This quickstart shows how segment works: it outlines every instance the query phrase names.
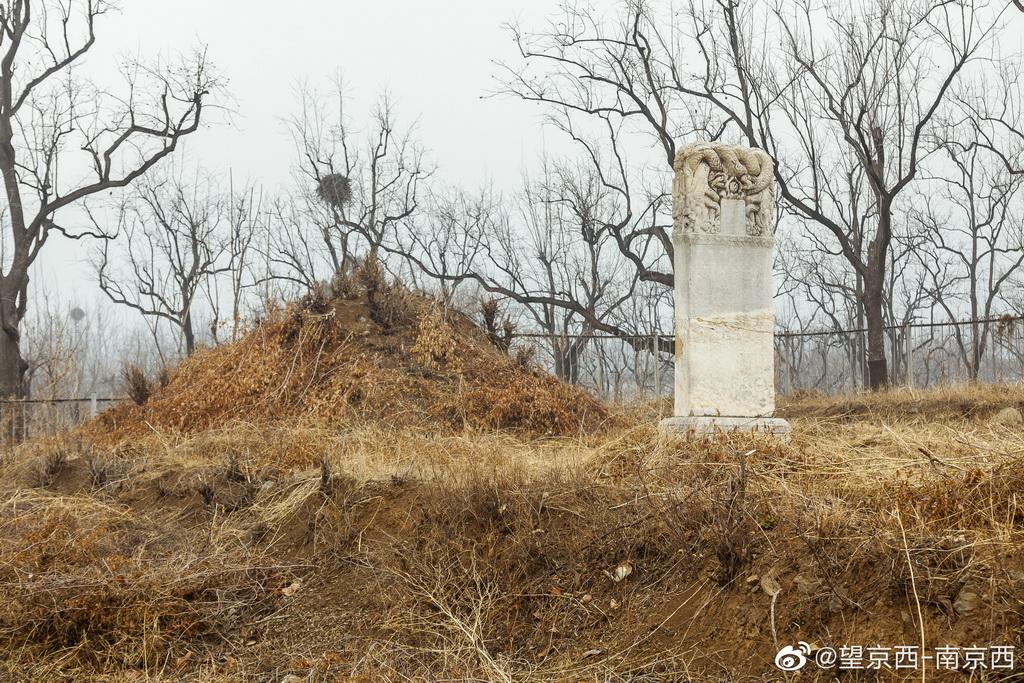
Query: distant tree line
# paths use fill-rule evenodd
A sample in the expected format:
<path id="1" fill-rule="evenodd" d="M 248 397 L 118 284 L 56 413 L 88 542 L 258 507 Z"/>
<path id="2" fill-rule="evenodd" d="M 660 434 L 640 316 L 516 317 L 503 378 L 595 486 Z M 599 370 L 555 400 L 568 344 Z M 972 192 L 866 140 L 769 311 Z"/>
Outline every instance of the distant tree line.
<path id="1" fill-rule="evenodd" d="M 19 342 L 28 299 L 28 270 L 51 233 L 99 239 L 93 256 L 98 283 L 110 300 L 145 316 L 158 347 L 175 338 L 169 357 L 236 337 L 246 320 L 367 257 L 377 259 L 396 276 L 435 293 L 443 304 L 469 307 L 520 330 L 546 334 L 551 368 L 567 381 L 580 381 L 581 359 L 597 334 L 618 336 L 633 353 L 671 353 L 672 230 L 670 186 L 675 152 L 686 141 L 719 140 L 763 148 L 775 159 L 778 194 L 777 310 L 779 327 L 793 331 L 864 328 L 863 347 L 849 350 L 865 359 L 865 386 L 883 387 L 898 368 L 885 330 L 916 321 L 967 317 L 983 321 L 1024 307 L 1024 143 L 1019 2 L 956 0 L 775 0 L 765 3 L 713 0 L 679 4 L 626 0 L 609 20 L 583 4 L 566 4 L 546 27 L 509 26 L 520 58 L 501 66 L 500 89 L 505 96 L 539 107 L 573 152 L 539 158 L 517 188 L 457 187 L 443 182 L 416 134 L 385 95 L 366 119 L 350 121 L 342 84 L 302 89 L 295 114 L 285 122 L 294 147 L 291 189 L 268 194 L 253 180 L 220 179 L 168 159 L 181 138 L 195 131 L 220 82 L 201 53 L 177 66 L 129 64 L 129 96 L 109 97 L 62 77 L 95 41 L 94 24 L 109 8 L 99 0 L 78 3 L 80 14 L 64 13 L 82 39 L 48 51 L 32 0 L 19 0 L 0 13 L 0 163 L 7 189 L 4 273 L 0 283 L 0 393 L 19 394 L 27 367 Z M 994 333 L 991 322 L 956 329 L 959 352 L 974 378 Z M 65 186 L 71 174 L 56 175 L 57 159 L 80 154 L 94 178 Z M 44 58 L 39 72 L 11 66 L 31 53 Z M 72 227 L 61 219 L 72 205 L 82 207 Z M 78 106 L 84 97 L 110 104 L 98 109 Z M 123 187 L 100 205 L 89 197 Z"/>

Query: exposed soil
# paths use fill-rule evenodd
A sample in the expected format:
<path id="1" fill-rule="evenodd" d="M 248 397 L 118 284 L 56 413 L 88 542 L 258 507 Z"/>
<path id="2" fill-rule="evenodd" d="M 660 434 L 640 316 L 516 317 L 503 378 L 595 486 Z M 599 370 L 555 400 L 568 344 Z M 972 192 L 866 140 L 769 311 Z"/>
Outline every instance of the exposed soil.
<path id="1" fill-rule="evenodd" d="M 357 272 L 318 289 L 299 302 L 272 314 L 235 342 L 201 350 L 170 372 L 165 386 L 155 388 L 145 405 L 124 404 L 106 412 L 82 432 L 92 440 L 108 444 L 157 429 L 195 434 L 240 419 L 264 423 L 271 421 L 329 428 L 380 421 L 393 428 L 410 427 L 459 433 L 500 430 L 531 436 L 556 436 L 598 432 L 610 423 L 609 411 L 587 392 L 554 379 L 526 358 L 509 355 L 468 317 L 392 283 L 372 267 L 364 264 Z"/>
<path id="2" fill-rule="evenodd" d="M 32 444 L 2 466 L 0 630 L 8 657 L 7 680 L 413 680 L 662 681 L 781 680 L 772 660 L 781 646 L 805 641 L 813 647 L 917 645 L 927 646 L 1021 645 L 1024 567 L 1019 496 L 1024 479 L 1020 427 L 992 426 L 983 419 L 921 414 L 906 422 L 861 422 L 797 416 L 802 408 L 792 405 L 795 439 L 787 445 L 750 437 L 717 442 L 664 439 L 650 427 L 622 428 L 592 442 L 354 429 L 331 432 L 249 425 L 191 436 L 152 433 L 110 450 L 77 442 Z M 306 453 L 289 467 L 268 465 L 261 443 Z M 886 680 L 920 679 L 920 670 L 881 673 Z M 966 672 L 928 671 L 928 680 L 959 679 Z M 801 674 L 806 681 L 833 678 L 812 665 Z M 874 674 L 843 672 L 841 680 L 873 680 Z"/>
<path id="3" fill-rule="evenodd" d="M 821 670 L 812 660 L 800 674 L 783 674 L 773 663 L 780 648 L 805 642 L 812 653 L 839 646 L 1021 646 L 1024 632 L 1024 510 L 1024 424 L 1005 408 L 1024 405 L 1022 387 L 978 387 L 833 399 L 805 395 L 781 407 L 795 428 L 791 444 L 754 436 L 695 441 L 657 434 L 655 408 L 624 416 L 507 353 L 469 320 L 364 271 L 273 315 L 237 342 L 201 352 L 184 363 L 141 405 L 122 405 L 69 435 L 25 444 L 0 462 L 0 681 L 701 681 L 921 679 L 921 669 L 872 672 Z M 1010 680 L 1015 672 L 931 669 L 927 680 Z"/>

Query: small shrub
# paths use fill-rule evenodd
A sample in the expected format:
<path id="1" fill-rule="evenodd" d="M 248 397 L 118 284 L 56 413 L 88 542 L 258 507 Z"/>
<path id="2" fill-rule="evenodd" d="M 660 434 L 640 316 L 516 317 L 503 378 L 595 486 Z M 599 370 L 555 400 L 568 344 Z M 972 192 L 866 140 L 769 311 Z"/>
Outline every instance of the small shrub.
<path id="1" fill-rule="evenodd" d="M 91 487 L 95 490 L 99 490 L 124 478 L 126 471 L 125 463 L 119 459 L 102 455 L 87 455 L 85 461 L 88 469 Z"/>
<path id="2" fill-rule="evenodd" d="M 532 345 L 518 347 L 515 354 L 515 364 L 521 369 L 525 370 L 530 368 L 536 353 L 535 347 Z"/>
<path id="3" fill-rule="evenodd" d="M 745 456 L 739 456 L 738 469 L 726 483 L 726 489 L 722 498 L 718 500 L 711 527 L 714 535 L 715 554 L 719 564 L 715 578 L 722 585 L 731 582 L 752 559 L 752 553 L 755 542 L 755 524 L 752 520 L 756 519 L 749 507 L 748 494 L 748 474 Z"/>
<path id="4" fill-rule="evenodd" d="M 127 364 L 123 371 L 123 379 L 125 386 L 127 395 L 136 405 L 141 406 L 147 402 L 152 392 L 152 385 L 142 369 L 133 364 Z"/>
<path id="5" fill-rule="evenodd" d="M 505 316 L 499 324 L 499 301 L 492 298 L 481 302 L 481 310 L 485 331 L 490 342 L 497 348 L 503 352 L 508 353 L 515 331 L 515 326 L 509 317 Z"/>
<path id="6" fill-rule="evenodd" d="M 385 332 L 390 332 L 397 328 L 410 323 L 415 317 L 410 297 L 404 288 L 389 281 L 379 261 L 372 257 L 368 257 L 361 263 L 356 272 L 357 278 L 365 290 L 369 315 L 373 321 L 382 327 Z"/>
<path id="7" fill-rule="evenodd" d="M 320 467 L 320 490 L 324 497 L 330 497 L 333 490 L 333 477 L 329 461 L 325 458 L 321 458 L 319 463 Z"/>
<path id="8" fill-rule="evenodd" d="M 423 316 L 419 326 L 415 343 L 410 351 L 416 360 L 426 366 L 434 368 L 449 367 L 457 371 L 459 367 L 458 360 L 458 350 L 456 344 L 456 336 L 450 326 L 441 316 L 433 314 Z"/>
<path id="9" fill-rule="evenodd" d="M 225 464 L 224 479 L 229 482 L 246 482 L 248 478 L 244 469 L 240 458 L 237 453 L 230 453 L 227 458 Z"/>
<path id="10" fill-rule="evenodd" d="M 68 456 L 67 451 L 59 447 L 47 453 L 47 454 L 40 459 L 36 469 L 35 486 L 41 488 L 46 488 L 52 485 L 57 478 L 65 471 L 68 461 Z"/>
<path id="11" fill-rule="evenodd" d="M 339 299 L 351 299 L 356 297 L 362 292 L 350 267 L 345 269 L 339 269 L 332 278 L 328 286 L 329 293 L 332 298 Z"/>
<path id="12" fill-rule="evenodd" d="M 213 486 L 208 481 L 200 481 L 196 488 L 196 492 L 200 495 L 203 500 L 205 505 L 210 506 L 214 501 L 216 496 L 216 492 Z"/>
<path id="13" fill-rule="evenodd" d="M 321 282 L 316 282 L 301 300 L 301 310 L 318 315 L 324 315 L 330 311 L 330 293 L 328 290 L 328 286 Z"/>

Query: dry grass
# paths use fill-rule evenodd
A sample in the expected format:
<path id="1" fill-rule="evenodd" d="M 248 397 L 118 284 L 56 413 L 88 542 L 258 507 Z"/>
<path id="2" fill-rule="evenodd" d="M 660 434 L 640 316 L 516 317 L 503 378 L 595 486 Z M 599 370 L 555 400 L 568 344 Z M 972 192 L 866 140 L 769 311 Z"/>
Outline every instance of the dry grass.
<path id="1" fill-rule="evenodd" d="M 145 404 L 152 392 L 153 387 L 145 373 L 141 368 L 133 364 L 128 364 L 123 368 L 122 375 L 122 380 L 126 394 L 133 403 L 140 406 Z"/>
<path id="2" fill-rule="evenodd" d="M 0 638 L 24 658 L 36 661 L 38 681 L 47 669 L 59 670 L 63 664 L 115 670 L 160 670 L 196 644 L 214 643 L 268 612 L 273 589 L 284 581 L 291 568 L 264 557 L 258 550 L 241 552 L 237 546 L 225 542 L 215 528 L 195 533 L 167 527 L 166 519 L 153 518 L 112 502 L 105 502 L 90 496 L 66 496 L 22 490 L 5 497 L 0 513 L 0 589 L 4 597 L 0 618 Z"/>
<path id="3" fill-rule="evenodd" d="M 97 680 L 280 680 L 290 674 L 305 680 L 663 681 L 774 680 L 775 643 L 1021 644 L 1024 551 L 1019 493 L 1024 485 L 1024 426 L 991 424 L 990 415 L 1024 400 L 1020 387 L 889 393 L 834 401 L 809 396 L 785 406 L 795 430 L 789 445 L 754 436 L 697 442 L 661 436 L 648 419 L 596 435 L 538 439 L 505 432 L 448 432 L 361 422 L 332 430 L 315 421 L 236 422 L 194 433 L 153 429 L 117 444 L 35 442 L 0 465 L 0 636 L 9 678 Z"/>
<path id="4" fill-rule="evenodd" d="M 238 420 L 333 429 L 383 422 L 390 426 L 449 433 L 503 431 L 528 436 L 565 436 L 598 432 L 616 420 L 605 406 L 583 390 L 562 383 L 494 346 L 485 332 L 460 313 L 441 309 L 434 301 L 386 280 L 377 267 L 365 264 L 353 274 L 316 289 L 299 302 L 275 312 L 236 342 L 199 351 L 181 364 L 162 387 L 147 387 L 146 397 L 110 410 L 81 431 L 91 439 L 108 444 L 156 430 L 194 434 Z"/>

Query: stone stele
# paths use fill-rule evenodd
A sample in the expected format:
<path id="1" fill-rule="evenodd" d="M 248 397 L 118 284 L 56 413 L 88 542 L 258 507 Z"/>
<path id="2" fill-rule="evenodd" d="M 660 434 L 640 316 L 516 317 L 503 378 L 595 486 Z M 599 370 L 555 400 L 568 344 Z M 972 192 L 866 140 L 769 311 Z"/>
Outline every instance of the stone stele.
<path id="1" fill-rule="evenodd" d="M 787 421 L 774 417 L 774 386 L 773 299 L 774 194 L 773 161 L 765 151 L 714 143 L 697 143 L 684 146 L 674 159 L 673 226 L 675 289 L 675 348 L 674 417 L 662 421 L 663 430 L 706 433 L 722 431 L 758 431 L 784 436 L 790 432 Z"/>

